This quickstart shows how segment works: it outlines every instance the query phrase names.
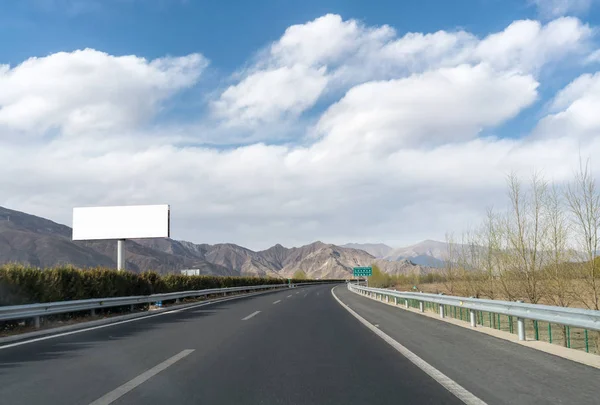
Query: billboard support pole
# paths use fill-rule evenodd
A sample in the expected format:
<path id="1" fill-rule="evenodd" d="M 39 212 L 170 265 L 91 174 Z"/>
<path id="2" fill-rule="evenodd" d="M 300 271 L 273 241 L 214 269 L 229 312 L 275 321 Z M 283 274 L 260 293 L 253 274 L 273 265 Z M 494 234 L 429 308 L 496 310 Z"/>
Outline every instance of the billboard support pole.
<path id="1" fill-rule="evenodd" d="M 119 239 L 117 242 L 117 270 L 121 271 L 125 269 L 125 265 L 124 248 L 125 239 Z"/>

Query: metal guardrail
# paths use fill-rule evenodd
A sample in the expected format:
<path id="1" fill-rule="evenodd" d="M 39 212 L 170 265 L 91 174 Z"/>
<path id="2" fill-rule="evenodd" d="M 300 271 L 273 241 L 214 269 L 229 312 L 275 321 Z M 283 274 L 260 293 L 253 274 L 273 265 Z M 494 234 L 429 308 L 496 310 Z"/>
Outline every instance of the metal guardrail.
<path id="1" fill-rule="evenodd" d="M 177 302 L 184 298 L 193 298 L 216 294 L 225 294 L 235 292 L 264 290 L 293 287 L 312 283 L 298 283 L 293 285 L 285 284 L 278 284 L 254 286 L 246 286 L 188 291 L 142 296 L 137 296 L 90 299 L 21 305 L 9 306 L 0 306 L 0 321 L 29 319 L 33 317 L 35 327 L 40 327 L 40 317 L 44 316 L 83 311 L 90 311 L 93 313 L 98 309 L 125 306 L 131 306 L 132 310 L 134 305 L 155 303 L 165 301 L 174 300 Z"/>
<path id="2" fill-rule="evenodd" d="M 424 313 L 424 302 L 439 304 L 440 317 L 445 318 L 444 306 L 450 306 L 469 309 L 470 321 L 472 327 L 476 327 L 476 313 L 480 311 L 511 316 L 517 318 L 519 340 L 525 340 L 525 320 L 527 319 L 565 325 L 578 328 L 593 330 L 600 330 L 600 311 L 585 309 L 561 307 L 526 303 L 462 297 L 437 294 L 402 292 L 388 289 L 372 288 L 349 283 L 348 287 L 351 291 L 378 299 L 380 297 L 388 302 L 391 298 L 395 299 L 395 304 L 398 304 L 398 300 L 405 300 L 404 304 L 408 308 L 409 304 L 408 300 L 415 300 L 419 302 L 419 310 Z"/>

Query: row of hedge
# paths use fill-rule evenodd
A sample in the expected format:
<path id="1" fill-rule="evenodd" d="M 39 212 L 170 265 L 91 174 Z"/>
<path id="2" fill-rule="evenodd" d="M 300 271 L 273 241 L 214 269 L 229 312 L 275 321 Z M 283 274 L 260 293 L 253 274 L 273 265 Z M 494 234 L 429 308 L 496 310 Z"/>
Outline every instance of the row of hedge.
<path id="1" fill-rule="evenodd" d="M 153 272 L 135 273 L 124 271 L 120 272 L 104 268 L 82 269 L 71 267 L 59 267 L 48 269 L 29 268 L 19 265 L 5 265 L 0 267 L 0 306 L 84 299 L 110 297 L 142 295 L 214 288 L 285 283 L 287 280 L 272 278 L 245 277 L 195 276 L 176 275 L 178 274 L 163 275 Z M 299 282 L 302 280 L 292 280 L 292 282 Z"/>

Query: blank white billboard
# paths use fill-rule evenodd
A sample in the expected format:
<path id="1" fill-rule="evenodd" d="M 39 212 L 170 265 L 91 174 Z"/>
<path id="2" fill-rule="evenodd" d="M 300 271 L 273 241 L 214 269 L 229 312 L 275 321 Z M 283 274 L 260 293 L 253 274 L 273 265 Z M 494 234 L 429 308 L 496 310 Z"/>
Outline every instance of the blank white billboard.
<path id="1" fill-rule="evenodd" d="M 73 208 L 73 240 L 91 240 L 124 239 L 170 237 L 170 214 L 169 205 L 145 205 L 141 206 L 84 207 Z"/>

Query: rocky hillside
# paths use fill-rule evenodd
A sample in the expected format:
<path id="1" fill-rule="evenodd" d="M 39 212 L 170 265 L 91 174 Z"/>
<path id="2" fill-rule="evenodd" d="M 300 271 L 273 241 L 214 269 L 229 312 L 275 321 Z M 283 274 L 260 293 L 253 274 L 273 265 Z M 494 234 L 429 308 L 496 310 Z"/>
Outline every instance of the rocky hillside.
<path id="1" fill-rule="evenodd" d="M 0 207 L 0 263 L 16 262 L 41 267 L 52 265 L 71 264 L 82 267 L 92 264 L 102 266 L 113 266 L 114 261 L 97 251 L 75 243 L 70 240 L 71 234 L 71 228 L 45 219 Z"/>

